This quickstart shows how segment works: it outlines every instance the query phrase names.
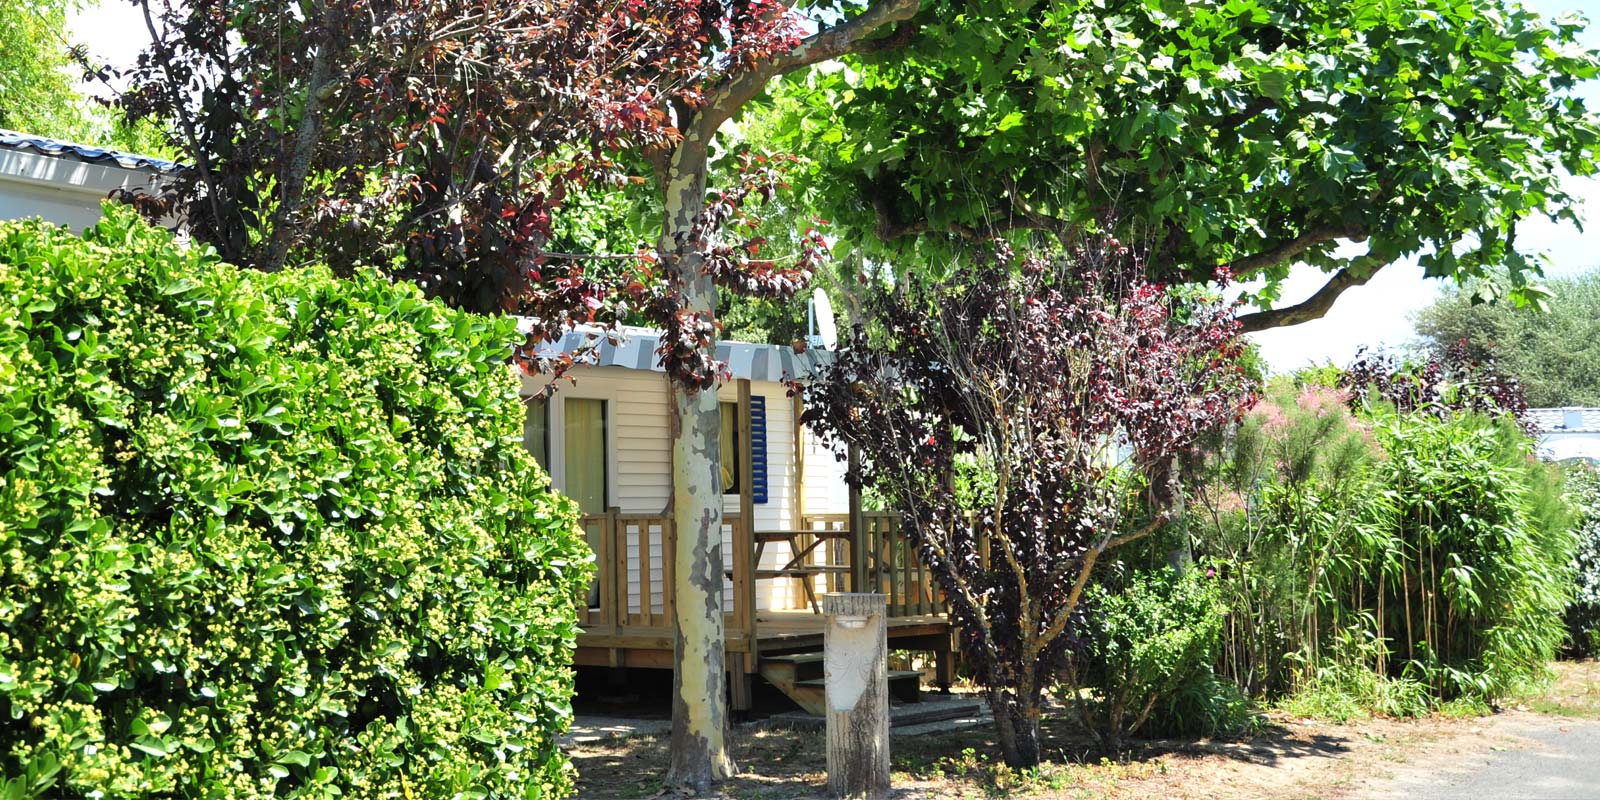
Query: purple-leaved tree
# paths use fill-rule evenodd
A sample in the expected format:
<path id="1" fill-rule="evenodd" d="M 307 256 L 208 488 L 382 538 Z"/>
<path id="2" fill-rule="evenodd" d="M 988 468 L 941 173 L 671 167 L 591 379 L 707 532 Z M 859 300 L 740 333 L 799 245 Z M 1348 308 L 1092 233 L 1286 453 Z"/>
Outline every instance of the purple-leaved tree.
<path id="1" fill-rule="evenodd" d="M 1491 357 L 1475 358 L 1465 341 L 1459 341 L 1442 351 L 1429 354 L 1425 360 L 1412 362 L 1381 351 L 1361 349 L 1340 377 L 1340 387 L 1349 391 L 1349 403 L 1354 410 L 1373 402 L 1389 402 L 1401 413 L 1423 412 L 1445 417 L 1458 412 L 1473 412 L 1492 417 L 1508 417 L 1529 433 L 1534 433 L 1534 423 L 1527 415 L 1529 407 L 1522 385 L 1517 379 L 1502 372 Z"/>
<path id="2" fill-rule="evenodd" d="M 1072 646 L 1082 594 L 1102 553 L 1158 530 L 1167 521 L 1174 498 L 1172 463 L 1202 432 L 1238 418 L 1253 402 L 1255 386 L 1238 364 L 1243 348 L 1231 309 L 1145 281 L 1140 253 L 1109 238 L 1086 238 L 1059 255 L 1015 258 L 1006 250 L 943 281 L 869 291 L 866 324 L 856 326 L 820 380 L 800 387 L 808 407 L 803 420 L 837 444 L 857 447 L 864 468 L 850 479 L 876 487 L 903 516 L 903 527 L 945 594 L 967 658 L 987 692 L 1006 763 L 1024 767 L 1038 763 L 1041 698 Z M 975 477 L 963 503 L 950 476 L 957 469 Z"/>

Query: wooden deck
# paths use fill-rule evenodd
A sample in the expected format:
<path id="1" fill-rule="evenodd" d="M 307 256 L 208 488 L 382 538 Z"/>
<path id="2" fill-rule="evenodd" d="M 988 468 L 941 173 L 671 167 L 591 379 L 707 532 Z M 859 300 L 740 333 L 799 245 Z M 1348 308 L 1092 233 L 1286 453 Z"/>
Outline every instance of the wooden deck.
<path id="1" fill-rule="evenodd" d="M 878 511 L 861 514 L 859 540 L 845 529 L 845 515 L 821 515 L 804 518 L 802 530 L 755 532 L 746 529 L 742 515 L 724 515 L 725 537 L 733 543 L 725 573 L 729 578 L 731 603 L 725 616 L 725 643 L 736 708 L 747 708 L 751 677 L 759 673 L 761 657 L 822 650 L 825 619 L 816 611 L 815 598 L 828 591 L 872 591 L 886 595 L 890 650 L 925 650 L 938 654 L 942 682 L 946 682 L 954 643 L 942 596 L 898 529 L 898 516 Z M 584 524 L 598 545 L 598 603 L 581 611 L 576 664 L 582 666 L 671 669 L 674 652 L 672 558 L 675 537 L 670 517 L 613 513 L 585 518 Z M 765 547 L 778 546 L 771 568 L 760 568 Z M 784 607 L 762 607 L 787 594 Z M 792 583 L 797 589 L 784 593 L 773 587 Z"/>
<path id="2" fill-rule="evenodd" d="M 816 652 L 823 649 L 825 618 L 809 609 L 763 611 L 756 614 L 754 639 L 746 631 L 736 629 L 729 614 L 725 643 L 734 710 L 741 711 L 750 709 L 752 682 L 761 671 L 764 657 Z M 619 633 L 581 631 L 574 664 L 589 667 L 673 669 L 673 629 L 631 627 Z M 944 613 L 891 617 L 888 624 L 889 649 L 933 652 L 937 667 L 937 684 L 946 689 L 952 681 L 955 646 L 952 627 Z"/>

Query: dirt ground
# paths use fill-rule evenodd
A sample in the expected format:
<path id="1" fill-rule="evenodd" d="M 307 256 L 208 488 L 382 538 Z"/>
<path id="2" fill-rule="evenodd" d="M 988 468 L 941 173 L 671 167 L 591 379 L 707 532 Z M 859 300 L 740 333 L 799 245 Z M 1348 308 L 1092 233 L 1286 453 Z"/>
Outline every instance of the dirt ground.
<path id="1" fill-rule="evenodd" d="M 1082 800 L 1157 798 L 1168 800 L 1355 800 L 1396 796 L 1388 787 L 1397 779 L 1446 770 L 1483 751 L 1519 748 L 1534 727 L 1591 725 L 1600 719 L 1600 663 L 1556 664 L 1558 679 L 1548 691 L 1522 700 L 1491 716 L 1459 718 L 1433 717 L 1410 720 L 1373 719 L 1340 724 L 1272 715 L 1265 732 L 1244 740 L 1147 741 L 1116 759 L 1103 758 L 1065 726 L 1046 725 L 1046 762 L 1036 770 L 1018 771 L 1004 767 L 989 727 L 972 728 L 933 735 L 892 739 L 893 783 L 898 798 L 973 798 L 1024 797 Z M 773 729 L 743 732 L 736 737 L 735 760 L 743 772 L 721 788 L 729 798 L 783 800 L 826 796 L 822 736 L 816 731 Z M 579 772 L 578 797 L 599 800 L 668 797 L 659 781 L 667 764 L 666 736 L 648 736 L 576 745 L 570 753 Z"/>

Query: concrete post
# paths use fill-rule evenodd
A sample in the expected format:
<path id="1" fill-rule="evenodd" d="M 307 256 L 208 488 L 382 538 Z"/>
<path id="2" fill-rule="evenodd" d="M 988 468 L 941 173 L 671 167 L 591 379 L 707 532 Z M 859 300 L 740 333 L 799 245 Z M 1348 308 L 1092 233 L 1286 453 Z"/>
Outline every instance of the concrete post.
<path id="1" fill-rule="evenodd" d="M 874 800 L 889 797 L 890 783 L 886 599 L 882 594 L 839 593 L 823 595 L 822 607 L 826 620 L 824 648 L 827 764 L 829 789 L 835 797 Z"/>

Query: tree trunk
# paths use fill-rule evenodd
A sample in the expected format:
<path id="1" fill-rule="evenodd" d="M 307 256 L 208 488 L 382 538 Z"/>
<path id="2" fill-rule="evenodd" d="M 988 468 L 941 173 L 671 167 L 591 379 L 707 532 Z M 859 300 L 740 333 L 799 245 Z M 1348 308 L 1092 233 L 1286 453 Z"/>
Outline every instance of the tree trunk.
<path id="1" fill-rule="evenodd" d="M 737 772 L 726 748 L 727 715 L 724 617 L 723 613 L 722 488 L 720 469 L 720 416 L 715 390 L 691 392 L 675 379 L 672 393 L 678 420 L 672 451 L 674 524 L 677 538 L 674 556 L 675 628 L 675 662 L 671 761 L 666 783 L 704 795 L 714 782 Z M 665 222 L 658 248 L 664 264 L 674 271 L 682 287 L 686 312 L 713 312 L 717 295 L 689 233 L 704 204 L 706 142 L 692 128 L 675 152 L 665 183 Z"/>
<path id="2" fill-rule="evenodd" d="M 316 6 L 317 18 L 326 27 L 323 39 L 316 47 L 293 149 L 284 160 L 281 174 L 279 206 L 274 213 L 266 251 L 258 266 L 265 272 L 278 272 L 284 268 L 297 217 L 305 202 L 305 184 L 322 127 L 324 95 L 330 88 L 333 41 L 337 20 L 331 17 L 324 3 L 318 2 Z M 340 14 L 336 5 L 333 14 Z"/>
<path id="3" fill-rule="evenodd" d="M 1021 697 L 1002 690 L 990 689 L 986 696 L 991 709 L 996 727 L 997 737 L 1005 763 L 1012 768 L 1028 768 L 1037 766 L 1041 759 L 1039 723 L 1041 714 L 1038 698 Z"/>

